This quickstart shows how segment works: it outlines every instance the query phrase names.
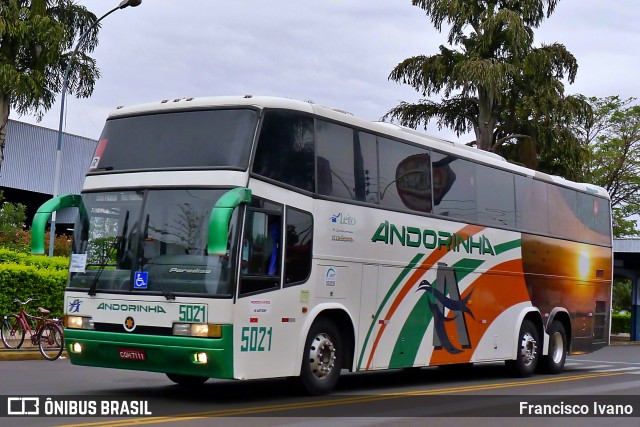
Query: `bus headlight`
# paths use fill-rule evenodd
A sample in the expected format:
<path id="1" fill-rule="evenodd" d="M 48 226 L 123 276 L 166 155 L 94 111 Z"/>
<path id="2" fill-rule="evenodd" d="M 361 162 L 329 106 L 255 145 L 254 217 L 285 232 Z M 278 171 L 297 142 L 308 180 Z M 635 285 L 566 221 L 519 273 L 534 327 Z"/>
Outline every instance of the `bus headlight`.
<path id="1" fill-rule="evenodd" d="M 94 330 L 94 325 L 93 321 L 91 317 L 79 316 L 74 316 L 68 315 L 64 317 L 64 327 L 72 329 L 89 329 Z"/>
<path id="2" fill-rule="evenodd" d="M 222 326 L 218 324 L 190 323 L 173 323 L 173 335 L 198 337 L 221 338 L 222 336 Z"/>

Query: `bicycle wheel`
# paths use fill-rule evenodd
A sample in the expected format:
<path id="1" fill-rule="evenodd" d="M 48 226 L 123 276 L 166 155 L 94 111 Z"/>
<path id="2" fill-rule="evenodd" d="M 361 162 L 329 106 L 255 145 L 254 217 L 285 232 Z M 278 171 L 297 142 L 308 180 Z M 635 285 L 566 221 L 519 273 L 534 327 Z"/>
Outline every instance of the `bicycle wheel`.
<path id="1" fill-rule="evenodd" d="M 17 349 L 23 344 L 25 337 L 25 332 L 22 323 L 17 315 L 6 315 L 2 322 L 2 327 L 0 331 L 1 338 L 6 348 L 13 349 Z"/>
<path id="2" fill-rule="evenodd" d="M 38 336 L 38 344 L 40 352 L 45 359 L 50 360 L 55 360 L 59 358 L 64 348 L 64 344 L 63 331 L 57 324 L 48 322 L 40 329 Z"/>

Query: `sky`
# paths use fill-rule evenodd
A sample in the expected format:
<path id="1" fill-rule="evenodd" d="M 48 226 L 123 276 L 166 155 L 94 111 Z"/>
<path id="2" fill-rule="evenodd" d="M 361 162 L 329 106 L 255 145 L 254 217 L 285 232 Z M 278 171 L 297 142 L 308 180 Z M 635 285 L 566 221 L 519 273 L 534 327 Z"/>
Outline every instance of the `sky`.
<path id="1" fill-rule="evenodd" d="M 87 99 L 67 98 L 64 131 L 97 140 L 109 112 L 121 105 L 131 105 L 176 98 L 224 95 L 267 95 L 303 100 L 347 111 L 365 120 L 377 120 L 401 101 L 416 102 L 422 97 L 410 87 L 387 80 L 389 73 L 401 61 L 411 56 L 436 54 L 440 44 L 446 44 L 447 33 L 436 31 L 423 10 L 412 5 L 410 0 L 232 0 L 144 0 L 140 6 L 116 11 L 102 21 L 98 46 L 92 54 L 101 72 L 92 97 Z M 577 58 L 579 67 L 575 83 L 565 87 L 566 93 L 600 97 L 619 94 L 622 98 L 639 97 L 638 71 L 640 67 L 640 12 L 638 0 L 561 0 L 554 14 L 535 31 L 535 44 L 560 42 Z M 40 123 L 32 116 L 19 116 L 13 111 L 10 118 L 57 129 L 61 107 L 57 102 Z M 120 0 L 78 0 L 99 17 L 118 4 Z M 471 141 L 469 134 L 458 138 L 452 131 L 429 124 L 425 133 L 451 140 Z"/>

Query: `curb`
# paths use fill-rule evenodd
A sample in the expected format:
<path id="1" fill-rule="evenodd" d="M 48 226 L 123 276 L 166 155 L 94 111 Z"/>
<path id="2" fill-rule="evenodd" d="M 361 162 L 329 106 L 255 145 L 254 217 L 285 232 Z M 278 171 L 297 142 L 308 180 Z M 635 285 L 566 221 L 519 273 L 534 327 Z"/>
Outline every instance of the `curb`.
<path id="1" fill-rule="evenodd" d="M 7 349 L 2 349 L 0 352 L 0 361 L 15 361 L 36 360 L 40 360 L 47 361 L 40 353 L 38 349 L 31 350 L 13 349 L 15 350 Z M 67 358 L 66 350 L 64 350 L 60 358 L 60 359 Z"/>

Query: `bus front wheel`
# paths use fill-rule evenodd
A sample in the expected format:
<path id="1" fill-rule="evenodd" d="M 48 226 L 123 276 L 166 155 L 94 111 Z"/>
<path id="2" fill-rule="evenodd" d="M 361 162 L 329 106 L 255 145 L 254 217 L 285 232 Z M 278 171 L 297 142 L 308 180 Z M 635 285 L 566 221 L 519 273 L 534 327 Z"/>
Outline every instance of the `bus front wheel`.
<path id="1" fill-rule="evenodd" d="M 172 381 L 177 384 L 181 386 L 190 387 L 194 387 L 199 386 L 205 383 L 209 379 L 208 377 L 204 377 L 188 375 L 177 374 L 167 373 L 166 376 Z"/>
<path id="2" fill-rule="evenodd" d="M 527 319 L 522 322 L 518 338 L 516 360 L 507 360 L 506 365 L 511 374 L 518 377 L 530 377 L 535 371 L 539 360 L 540 348 L 539 335 L 534 323 Z"/>
<path id="3" fill-rule="evenodd" d="M 301 368 L 300 381 L 304 391 L 312 395 L 321 395 L 329 393 L 333 390 L 338 381 L 343 362 L 344 354 L 344 348 L 339 331 L 334 323 L 329 320 L 324 318 L 320 318 L 313 323 L 308 334 L 304 350 Z"/>

